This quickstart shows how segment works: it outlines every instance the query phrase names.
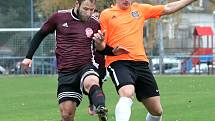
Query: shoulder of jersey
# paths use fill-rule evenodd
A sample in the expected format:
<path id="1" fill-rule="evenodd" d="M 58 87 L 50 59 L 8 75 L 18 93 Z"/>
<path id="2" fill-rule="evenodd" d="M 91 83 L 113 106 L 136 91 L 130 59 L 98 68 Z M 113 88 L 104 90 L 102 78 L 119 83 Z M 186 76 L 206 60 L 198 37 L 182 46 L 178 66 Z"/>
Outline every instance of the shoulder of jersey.
<path id="1" fill-rule="evenodd" d="M 102 11 L 104 13 L 111 11 L 113 8 L 114 7 L 110 7 Z"/>
<path id="2" fill-rule="evenodd" d="M 109 8 L 108 8 L 102 11 L 100 15 L 108 17 L 106 16 L 108 16 L 112 13 L 113 9 L 111 7 Z"/>
<path id="3" fill-rule="evenodd" d="M 132 2 L 132 7 L 135 8 L 139 8 L 141 6 L 139 5 L 143 5 L 145 4 L 139 4 L 141 3 L 134 2 L 133 4 Z"/>
<path id="4" fill-rule="evenodd" d="M 135 2 L 131 5 L 138 6 L 140 4 L 136 2 Z"/>
<path id="5" fill-rule="evenodd" d="M 68 10 L 58 10 L 58 13 L 66 13 L 71 12 L 71 9 L 66 9 Z"/>

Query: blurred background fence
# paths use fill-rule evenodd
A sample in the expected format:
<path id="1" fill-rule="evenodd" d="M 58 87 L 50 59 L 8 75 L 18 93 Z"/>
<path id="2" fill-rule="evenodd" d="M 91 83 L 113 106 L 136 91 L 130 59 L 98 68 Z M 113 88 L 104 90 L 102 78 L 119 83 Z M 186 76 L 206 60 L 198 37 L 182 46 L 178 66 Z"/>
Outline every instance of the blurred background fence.
<path id="1" fill-rule="evenodd" d="M 1 28 L 0 31 L 0 40 L 4 40 L 5 43 L 2 44 L 0 48 L 0 73 L 3 74 L 23 74 L 23 73 L 20 66 L 21 62 L 25 57 L 30 44 L 32 38 L 35 33 L 35 32 L 39 30 L 39 28 Z M 43 40 L 39 47 L 34 55 L 32 68 L 28 71 L 33 74 L 56 74 L 56 68 L 55 49 L 55 36 L 54 34 L 50 34 Z"/>
<path id="2" fill-rule="evenodd" d="M 150 62 L 150 68 L 154 74 L 215 74 L 214 52 L 213 33 L 207 35 L 202 35 L 201 31 L 203 31 L 206 27 L 195 27 L 193 34 L 192 47 L 186 48 L 185 46 L 181 46 L 181 48 L 168 48 L 165 46 L 162 54 L 159 49 L 156 49 L 158 54 L 156 55 L 158 56 L 148 53 L 148 55 Z M 0 28 L 0 40 L 4 40 L 5 43 L 2 44 L 0 48 L 0 74 L 24 74 L 20 64 L 23 59 L 24 59 L 26 54 L 32 38 L 35 33 L 40 28 Z M 38 74 L 42 75 L 53 74 L 57 73 L 56 67 L 55 48 L 56 41 L 55 40 L 55 34 L 50 34 L 44 39 L 37 50 L 34 55 L 32 67 L 28 71 L 31 75 Z M 147 51 L 149 48 L 146 48 Z"/>
<path id="3" fill-rule="evenodd" d="M 179 56 L 165 56 L 162 58 L 163 60 L 162 64 L 159 62 L 161 61 L 159 56 L 154 56 L 150 57 L 150 67 L 153 73 L 156 74 L 199 74 L 197 75 L 204 74 L 215 74 L 215 65 L 214 65 L 209 61 L 213 58 L 210 56 Z M 52 75 L 57 73 L 56 66 L 56 60 L 55 56 L 35 56 L 33 59 L 33 63 L 31 68 L 27 71 L 32 75 L 36 74 L 45 75 L 50 74 Z M 12 57 L 7 56 L 3 57 L 0 57 L 0 74 L 15 74 L 13 75 L 20 74 L 24 74 L 24 72 L 21 68 L 20 64 L 24 57 Z M 200 63 L 196 64 L 195 63 L 195 59 L 200 59 Z M 160 68 L 162 66 L 162 71 Z"/>
<path id="4" fill-rule="evenodd" d="M 162 17 L 160 20 L 149 20 L 145 22 L 144 31 L 144 44 L 150 60 L 151 69 L 154 74 L 214 74 L 215 57 L 215 38 L 214 34 L 215 28 L 215 13 L 214 8 L 215 4 L 215 0 L 200 0 L 172 15 Z M 38 31 L 43 22 L 54 12 L 61 9 L 68 9 L 72 7 L 75 0 L 53 0 L 49 1 L 37 0 L 22 0 L 20 1 L 8 0 L 6 1 L 0 1 L 0 24 L 0 74 L 23 74 L 23 73 L 20 67 L 20 63 L 25 57 L 31 40 L 36 31 Z M 56 74 L 55 43 L 55 34 L 49 34 L 42 42 L 34 55 L 32 68 L 28 72 L 32 74 Z M 100 11 L 114 3 L 114 0 L 98 0 L 97 7 Z M 154 5 L 159 4 L 163 4 L 167 2 L 171 2 L 171 0 L 135 0 L 138 2 L 153 4 Z"/>

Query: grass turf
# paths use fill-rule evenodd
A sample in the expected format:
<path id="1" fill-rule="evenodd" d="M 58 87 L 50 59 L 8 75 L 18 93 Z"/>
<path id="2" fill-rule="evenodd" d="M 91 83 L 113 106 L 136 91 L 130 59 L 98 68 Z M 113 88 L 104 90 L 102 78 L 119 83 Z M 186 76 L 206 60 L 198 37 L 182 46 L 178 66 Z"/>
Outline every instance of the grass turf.
<path id="1" fill-rule="evenodd" d="M 0 76 L 0 90 L 1 94 L 0 99 L 0 121 L 59 121 L 59 113 L 57 101 L 56 96 L 57 76 Z M 215 121 L 215 88 L 214 90 L 215 82 L 215 76 L 178 76 L 155 76 L 160 89 L 161 97 L 161 101 L 163 106 L 164 112 L 163 117 L 163 121 Z M 118 97 L 114 87 L 110 80 L 104 84 L 104 89 L 106 96 L 106 103 L 109 110 L 109 121 L 114 121 L 114 112 L 115 104 L 117 103 Z M 98 121 L 97 117 L 92 117 L 87 114 L 88 99 L 85 96 L 80 106 L 77 110 L 76 113 L 75 121 Z M 145 116 L 147 112 L 142 104 L 136 101 L 136 98 L 133 103 L 132 112 L 132 116 L 130 121 L 145 121 Z"/>

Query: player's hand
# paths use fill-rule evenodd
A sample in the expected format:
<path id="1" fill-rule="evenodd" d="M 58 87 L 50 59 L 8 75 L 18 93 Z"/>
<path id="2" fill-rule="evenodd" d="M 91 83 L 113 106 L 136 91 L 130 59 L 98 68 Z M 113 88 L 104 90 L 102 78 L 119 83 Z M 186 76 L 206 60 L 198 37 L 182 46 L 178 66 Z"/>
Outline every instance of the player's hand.
<path id="1" fill-rule="evenodd" d="M 105 31 L 102 32 L 101 30 L 98 30 L 98 33 L 95 33 L 93 39 L 95 42 L 96 49 L 101 51 L 102 50 L 104 49 L 106 44 L 105 43 L 104 41 Z"/>
<path id="2" fill-rule="evenodd" d="M 116 47 L 111 51 L 115 54 L 113 55 L 118 55 L 125 54 L 129 53 L 129 51 L 122 47 L 118 46 Z"/>
<path id="3" fill-rule="evenodd" d="M 28 70 L 32 65 L 32 60 L 30 59 L 25 58 L 21 63 L 21 67 L 23 68 L 25 74 L 28 74 Z"/>

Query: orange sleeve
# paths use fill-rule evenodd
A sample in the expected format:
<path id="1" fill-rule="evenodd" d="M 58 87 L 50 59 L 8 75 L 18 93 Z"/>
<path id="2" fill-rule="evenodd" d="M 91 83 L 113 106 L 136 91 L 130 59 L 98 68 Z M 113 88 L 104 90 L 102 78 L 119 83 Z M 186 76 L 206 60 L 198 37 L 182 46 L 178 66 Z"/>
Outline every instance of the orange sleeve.
<path id="1" fill-rule="evenodd" d="M 164 10 L 164 5 L 157 5 L 155 6 L 147 4 L 140 4 L 140 7 L 145 19 L 154 18 L 158 18 L 156 19 L 160 18 L 161 14 Z"/>
<path id="2" fill-rule="evenodd" d="M 107 34 L 108 30 L 107 32 L 108 28 L 108 16 L 107 12 L 103 11 L 102 13 L 101 11 L 100 18 L 100 24 L 102 33 L 103 31 L 107 31 L 105 33 L 105 40 L 103 41 L 107 42 L 107 36 L 108 32 Z"/>
<path id="3" fill-rule="evenodd" d="M 102 31 L 107 30 L 107 25 L 108 27 L 107 22 L 107 17 L 108 19 L 107 14 L 104 13 L 106 12 L 101 12 L 100 17 L 100 23 L 101 29 Z"/>

